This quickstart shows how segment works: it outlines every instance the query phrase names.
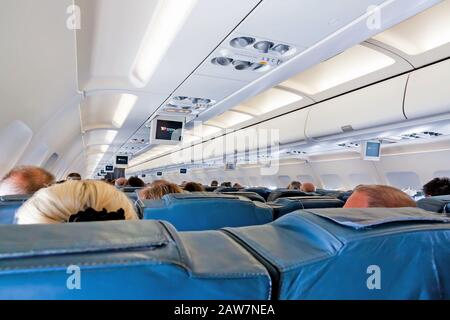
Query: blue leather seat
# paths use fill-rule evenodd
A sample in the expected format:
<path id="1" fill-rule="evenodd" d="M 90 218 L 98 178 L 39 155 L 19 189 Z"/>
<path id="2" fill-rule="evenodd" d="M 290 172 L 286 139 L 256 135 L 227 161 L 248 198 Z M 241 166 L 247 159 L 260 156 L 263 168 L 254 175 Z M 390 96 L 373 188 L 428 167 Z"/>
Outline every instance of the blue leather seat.
<path id="1" fill-rule="evenodd" d="M 250 188 L 246 188 L 242 191 L 249 192 L 254 192 L 258 194 L 262 197 L 267 201 L 267 200 L 269 196 L 272 191 L 273 190 L 263 187 L 252 187 Z"/>
<path id="2" fill-rule="evenodd" d="M 370 209 L 322 209 L 301 211 L 289 214 L 272 223 L 263 226 L 229 229 L 225 230 L 262 261 L 266 261 L 271 274 L 274 288 L 272 297 L 280 299 L 450 299 L 450 274 L 447 269 L 450 262 L 450 218 L 430 213 L 417 208 L 402 208 L 396 209 L 372 208 Z"/>
<path id="3" fill-rule="evenodd" d="M 428 211 L 439 213 L 443 213 L 447 214 L 450 213 L 449 210 L 448 204 L 450 204 L 450 195 L 446 195 L 442 196 L 428 197 L 417 201 L 417 205 L 418 207 Z"/>
<path id="4" fill-rule="evenodd" d="M 15 214 L 17 210 L 25 201 L 29 199 L 30 195 L 15 195 L 11 196 L 0 196 L 0 224 L 13 224 L 15 221 Z"/>
<path id="5" fill-rule="evenodd" d="M 229 187 L 220 187 L 216 188 L 214 192 L 219 193 L 220 193 L 237 192 L 241 190 L 241 188 Z"/>
<path id="6" fill-rule="evenodd" d="M 266 201 L 263 197 L 258 194 L 254 192 L 240 191 L 236 191 L 238 192 L 220 192 L 220 193 L 228 195 L 231 195 L 244 197 L 250 199 L 251 201 L 255 201 L 265 203 Z"/>
<path id="7" fill-rule="evenodd" d="M 325 196 L 337 197 L 344 192 L 336 190 L 329 190 L 317 188 L 315 192 L 316 193 L 320 195 Z"/>
<path id="8" fill-rule="evenodd" d="M 237 196 L 220 194 L 202 193 L 191 193 L 189 194 L 173 194 L 165 195 L 162 200 L 138 200 L 138 204 L 143 215 L 143 219 L 162 220 L 167 221 L 174 225 L 179 231 L 189 231 L 212 230 L 219 229 L 225 227 L 235 227 L 264 224 L 273 221 L 273 216 L 272 209 L 264 204 L 252 201 L 246 198 Z"/>
<path id="9" fill-rule="evenodd" d="M 272 202 L 278 199 L 278 198 L 295 197 L 306 196 L 310 196 L 319 195 L 315 193 L 308 193 L 298 190 L 278 189 L 271 192 L 267 200 L 268 202 Z"/>
<path id="10" fill-rule="evenodd" d="M 120 221 L 118 222 L 96 222 L 50 225 L 24 225 L 0 226 L 0 299 L 214 299 L 270 299 L 271 284 L 269 275 L 264 266 L 242 247 L 223 232 L 179 233 L 168 223 L 155 221 Z M 67 269 L 74 265 L 79 267 L 80 290 L 76 289 L 77 268 Z"/>
<path id="11" fill-rule="evenodd" d="M 118 189 L 123 192 L 124 192 L 129 199 L 134 202 L 135 201 L 138 199 L 138 192 L 144 188 L 138 187 L 123 187 Z"/>
<path id="12" fill-rule="evenodd" d="M 280 198 L 273 202 L 267 204 L 272 208 L 274 212 L 274 219 L 276 219 L 294 211 L 305 209 L 333 208 L 340 208 L 344 206 L 344 202 L 338 199 L 332 197 L 320 196 L 311 196 L 307 197 L 296 197 Z"/>

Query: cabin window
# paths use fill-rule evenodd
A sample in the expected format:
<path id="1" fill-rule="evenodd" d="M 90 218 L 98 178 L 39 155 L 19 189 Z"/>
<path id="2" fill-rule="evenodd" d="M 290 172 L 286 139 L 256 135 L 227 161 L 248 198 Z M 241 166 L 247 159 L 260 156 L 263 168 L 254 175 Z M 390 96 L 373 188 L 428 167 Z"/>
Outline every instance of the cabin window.
<path id="1" fill-rule="evenodd" d="M 408 188 L 416 190 L 420 190 L 422 187 L 422 185 L 419 178 L 417 174 L 413 172 L 388 172 L 386 175 L 390 185 L 394 186 L 401 189 L 408 189 Z"/>
<path id="2" fill-rule="evenodd" d="M 2 151 L 0 154 L 0 174 L 3 175 L 15 166 L 25 151 L 27 147 L 31 141 L 33 134 L 32 130 L 22 121 L 14 121 L 6 127 L 0 131 L 0 150 Z"/>
<path id="3" fill-rule="evenodd" d="M 341 179 L 338 175 L 332 174 L 324 174 L 326 175 L 321 175 L 322 183 L 324 188 L 330 190 L 338 190 L 343 188 L 343 184 Z"/>
<path id="4" fill-rule="evenodd" d="M 442 170 L 444 171 L 437 171 L 433 174 L 433 178 L 436 177 L 441 177 L 439 178 L 446 177 L 450 177 L 450 171 L 446 170 Z"/>
<path id="5" fill-rule="evenodd" d="M 278 177 L 278 187 L 282 188 L 286 188 L 290 183 L 291 182 L 291 178 L 290 177 L 286 175 L 283 175 Z"/>
<path id="6" fill-rule="evenodd" d="M 315 179 L 310 175 L 299 175 L 295 178 L 298 178 L 296 179 L 302 183 L 307 182 L 315 183 Z"/>

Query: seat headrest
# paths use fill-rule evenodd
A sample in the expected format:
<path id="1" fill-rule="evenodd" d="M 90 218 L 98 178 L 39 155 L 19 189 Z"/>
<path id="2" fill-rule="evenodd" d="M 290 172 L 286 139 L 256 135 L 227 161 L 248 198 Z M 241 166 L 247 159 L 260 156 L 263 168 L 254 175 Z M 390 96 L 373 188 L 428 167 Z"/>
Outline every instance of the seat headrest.
<path id="1" fill-rule="evenodd" d="M 289 190 L 285 189 L 281 190 L 282 189 L 278 190 L 275 190 L 271 192 L 269 196 L 267 201 L 270 202 L 274 201 L 279 198 L 290 197 L 304 196 L 308 196 L 319 195 L 315 193 L 308 193 L 298 190 Z"/>
<path id="2" fill-rule="evenodd" d="M 122 187 L 118 189 L 121 191 L 127 193 L 133 193 L 139 190 L 143 189 L 143 187 L 132 187 L 128 186 L 126 187 Z"/>
<path id="3" fill-rule="evenodd" d="M 449 210 L 445 211 L 446 207 L 450 202 L 450 195 L 443 195 L 445 196 L 440 196 L 430 197 L 424 198 L 418 201 L 417 204 L 418 207 L 428 211 L 439 213 L 445 213 Z"/>
<path id="4" fill-rule="evenodd" d="M 247 228 L 225 229 L 230 233 L 244 246 L 250 248 L 261 261 L 266 261 L 275 268 L 273 282 L 275 298 L 300 300 L 309 299 L 401 299 L 450 299 L 449 290 L 435 290 L 450 287 L 450 275 L 447 269 L 450 258 L 448 244 L 450 233 L 450 219 L 415 208 L 370 208 L 368 209 L 323 209 L 299 211 L 286 215 L 270 224 Z M 377 268 L 381 273 L 381 290 L 371 290 L 368 280 L 373 273 L 372 268 Z"/>
<path id="5" fill-rule="evenodd" d="M 242 190 L 242 188 L 228 187 L 219 187 L 213 192 L 237 192 L 241 190 Z"/>
<path id="6" fill-rule="evenodd" d="M 264 198 L 258 194 L 254 192 L 238 191 L 240 192 L 224 192 L 223 194 L 231 195 L 240 196 L 247 198 L 253 201 L 256 201 L 265 203 L 266 202 Z"/>
<path id="7" fill-rule="evenodd" d="M 6 202 L 4 203 L 13 202 L 24 202 L 28 200 L 32 195 L 33 194 L 28 194 L 26 195 L 8 195 L 0 196 L 0 202 Z"/>
<path id="8" fill-rule="evenodd" d="M 170 224 L 157 221 L 120 221 L 118 222 L 98 222 L 47 225 L 28 225 L 0 226 L 0 284 L 9 290 L 0 290 L 0 299 L 183 299 L 268 299 L 270 295 L 270 278 L 264 266 L 236 242 L 221 232 L 178 234 Z M 66 284 L 73 273 L 68 272 L 70 266 L 79 268 L 81 277 L 81 290 L 69 290 Z"/>
<path id="9" fill-rule="evenodd" d="M 177 230 L 182 231 L 216 230 L 225 227 L 236 227 L 262 224 L 271 222 L 273 219 L 272 209 L 263 203 L 252 201 L 245 197 L 236 195 L 213 193 L 200 193 L 172 194 L 166 195 L 160 200 L 139 200 L 137 203 L 144 219 L 165 220 L 169 222 L 175 226 Z"/>
<path id="10" fill-rule="evenodd" d="M 275 201 L 270 204 L 274 211 L 274 218 L 278 218 L 296 210 L 326 208 L 340 208 L 344 206 L 344 202 L 338 199 L 332 197 L 322 196 L 306 196 L 302 197 L 295 197 L 279 198 Z"/>

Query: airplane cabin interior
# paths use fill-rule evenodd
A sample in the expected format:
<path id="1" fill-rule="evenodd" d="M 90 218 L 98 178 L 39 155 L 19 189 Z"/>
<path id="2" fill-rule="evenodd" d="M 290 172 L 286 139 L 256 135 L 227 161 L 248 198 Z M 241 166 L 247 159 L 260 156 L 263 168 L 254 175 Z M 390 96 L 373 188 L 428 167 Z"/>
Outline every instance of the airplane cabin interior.
<path id="1" fill-rule="evenodd" d="M 71 0 L 0 0 L 0 300 L 266 300 L 272 303 L 283 300 L 450 300 L 450 111 L 450 0 Z M 264 313 L 260 306 L 231 312 Z M 199 311 L 194 308 L 185 310 L 185 315 Z"/>

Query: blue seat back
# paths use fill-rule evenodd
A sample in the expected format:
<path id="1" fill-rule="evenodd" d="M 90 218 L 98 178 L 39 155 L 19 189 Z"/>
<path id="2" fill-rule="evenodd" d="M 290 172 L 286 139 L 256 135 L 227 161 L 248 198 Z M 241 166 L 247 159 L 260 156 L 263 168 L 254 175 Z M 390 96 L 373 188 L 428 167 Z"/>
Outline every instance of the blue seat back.
<path id="1" fill-rule="evenodd" d="M 191 193 L 189 194 L 173 194 L 165 195 L 162 200 L 138 200 L 138 204 L 141 208 L 144 219 L 159 220 L 164 220 L 169 222 L 175 226 L 179 231 L 188 231 L 211 230 L 219 229 L 225 227 L 235 227 L 264 224 L 272 221 L 273 217 L 271 208 L 261 203 L 255 202 L 243 197 L 228 195 L 204 193 Z"/>
<path id="2" fill-rule="evenodd" d="M 219 193 L 220 193 L 237 192 L 241 190 L 240 188 L 230 187 L 219 187 L 215 189 L 214 192 Z"/>
<path id="3" fill-rule="evenodd" d="M 298 190 L 278 189 L 271 192 L 267 200 L 268 202 L 272 202 L 280 198 L 292 197 L 309 196 L 319 195 L 315 193 L 308 193 Z"/>
<path id="4" fill-rule="evenodd" d="M 269 204 L 274 211 L 274 219 L 276 219 L 294 211 L 306 209 L 333 208 L 340 208 L 344 206 L 344 202 L 338 199 L 332 197 L 320 196 L 310 196 L 308 197 L 296 197 L 280 198 L 273 202 Z"/>
<path id="5" fill-rule="evenodd" d="M 236 192 L 218 192 L 220 193 L 228 195 L 231 195 L 244 197 L 250 199 L 251 201 L 255 201 L 265 203 L 266 201 L 263 197 L 258 194 L 254 192 L 238 191 Z"/>
<path id="6" fill-rule="evenodd" d="M 424 198 L 418 201 L 417 204 L 418 207 L 428 211 L 439 213 L 443 213 L 448 212 L 446 208 L 446 207 L 450 202 L 450 195 L 446 195 L 444 196 L 440 196 L 430 197 Z"/>
<path id="7" fill-rule="evenodd" d="M 0 299 L 182 299 L 270 299 L 270 278 L 264 266 L 242 247 L 222 232 L 184 233 L 179 235 L 170 224 L 156 221 L 120 221 L 118 222 L 97 222 L 48 225 L 24 225 L 0 226 Z"/>
<path id="8" fill-rule="evenodd" d="M 30 195 L 15 195 L 11 196 L 0 196 L 0 224 L 15 224 L 15 215 L 17 210 L 25 201 L 29 199 Z"/>
<path id="9" fill-rule="evenodd" d="M 243 191 L 250 192 L 254 192 L 258 194 L 262 197 L 267 201 L 267 200 L 269 196 L 272 191 L 273 190 L 263 187 L 253 187 L 249 188 L 243 189 Z"/>
<path id="10" fill-rule="evenodd" d="M 450 262 L 450 218 L 432 214 L 417 208 L 403 208 L 391 209 L 373 208 L 371 209 L 324 209 L 300 211 L 286 215 L 272 223 L 263 226 L 231 229 L 226 229 L 236 240 L 253 252 L 263 261 L 267 261 L 277 271 L 273 273 L 274 298 L 282 299 L 450 299 L 450 274 L 447 269 Z"/>

